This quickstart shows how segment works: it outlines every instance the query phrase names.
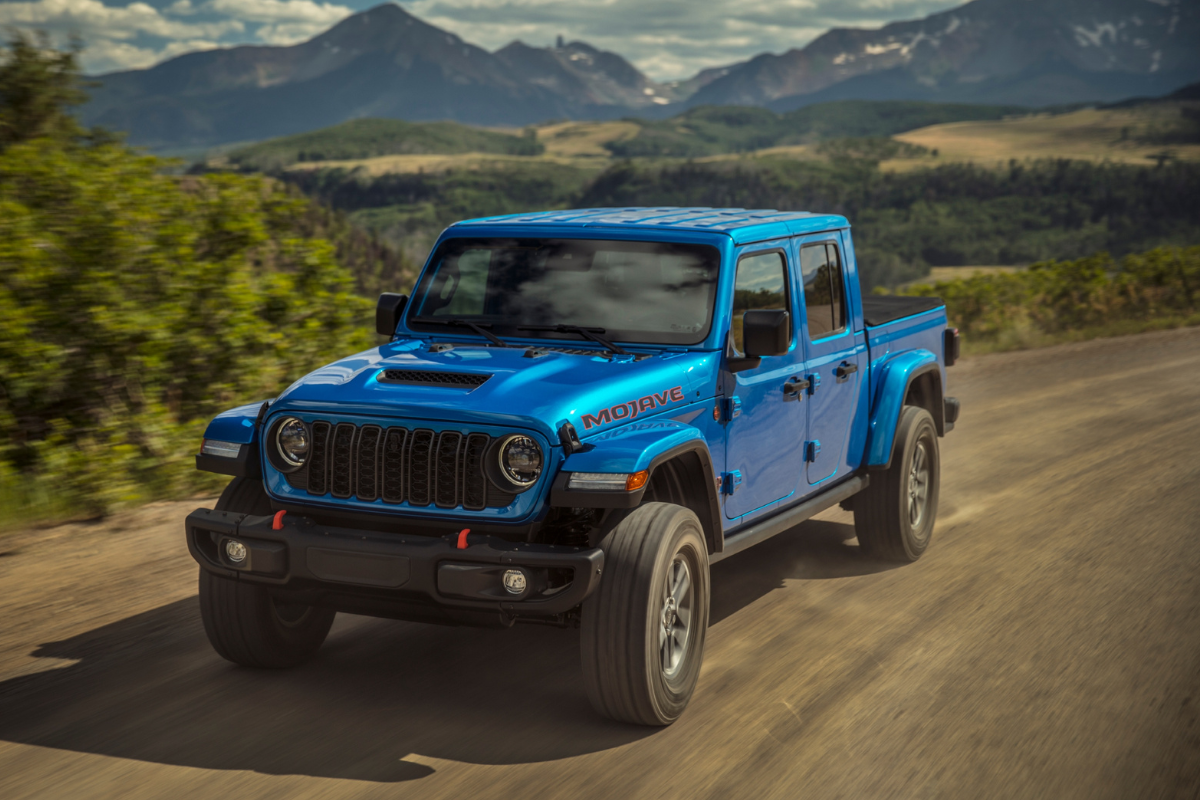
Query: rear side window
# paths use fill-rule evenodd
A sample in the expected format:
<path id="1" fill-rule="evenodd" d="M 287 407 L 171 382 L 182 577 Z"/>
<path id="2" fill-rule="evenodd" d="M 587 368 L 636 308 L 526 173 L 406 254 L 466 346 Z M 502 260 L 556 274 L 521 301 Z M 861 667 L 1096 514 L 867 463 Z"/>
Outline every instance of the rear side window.
<path id="1" fill-rule="evenodd" d="M 822 338 L 843 330 L 846 324 L 844 285 L 840 256 L 837 246 L 830 242 L 802 246 L 800 263 L 804 287 L 804 295 L 810 340 Z"/>
<path id="2" fill-rule="evenodd" d="M 734 344 L 738 352 L 744 352 L 743 329 L 743 316 L 745 311 L 753 309 L 788 309 L 787 270 L 783 254 L 778 251 L 744 257 L 738 263 L 735 286 L 732 329 Z"/>

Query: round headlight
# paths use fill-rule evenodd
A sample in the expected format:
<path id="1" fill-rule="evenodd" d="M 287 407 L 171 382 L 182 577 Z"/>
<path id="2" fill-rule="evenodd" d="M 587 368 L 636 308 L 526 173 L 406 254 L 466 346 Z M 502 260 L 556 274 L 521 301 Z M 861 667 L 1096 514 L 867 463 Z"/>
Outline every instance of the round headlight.
<path id="1" fill-rule="evenodd" d="M 518 487 L 527 488 L 536 482 L 542 470 L 543 460 L 541 449 L 534 440 L 526 436 L 515 435 L 508 438 L 500 449 L 499 458 L 501 472 L 506 479 Z"/>
<path id="2" fill-rule="evenodd" d="M 295 418 L 286 418 L 276 427 L 276 446 L 279 454 L 286 464 L 293 467 L 302 467 L 310 448 L 310 438 L 308 430 L 303 422 Z"/>

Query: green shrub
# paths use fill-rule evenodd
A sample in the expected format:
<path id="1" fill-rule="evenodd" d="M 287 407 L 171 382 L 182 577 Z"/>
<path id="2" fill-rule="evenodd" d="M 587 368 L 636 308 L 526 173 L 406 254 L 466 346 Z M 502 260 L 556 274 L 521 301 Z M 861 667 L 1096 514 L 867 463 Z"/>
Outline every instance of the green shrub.
<path id="1" fill-rule="evenodd" d="M 1009 349 L 1107 334 L 1129 333 L 1176 324 L 1196 324 L 1200 289 L 1200 247 L 1185 248 L 1158 248 L 1145 253 L 1129 255 L 1117 263 L 1105 253 L 1073 261 L 1049 261 L 1037 263 L 1025 270 L 998 274 L 978 274 L 968 278 L 914 286 L 900 293 L 944 298 L 951 324 L 959 328 L 967 342 L 976 350 Z"/>
<path id="2" fill-rule="evenodd" d="M 84 146 L 43 138 L 11 146 L 0 154 L 0 487 L 8 518 L 63 512 L 101 513 L 120 505 L 214 486 L 211 478 L 196 472 L 191 462 L 208 416 L 235 404 L 274 396 L 287 382 L 334 357 L 372 345 L 373 335 L 365 323 L 371 303 L 353 294 L 353 277 L 337 263 L 330 243 L 304 235 L 310 203 L 271 179 L 225 175 L 178 179 L 161 173 L 162 163 L 113 143 Z"/>

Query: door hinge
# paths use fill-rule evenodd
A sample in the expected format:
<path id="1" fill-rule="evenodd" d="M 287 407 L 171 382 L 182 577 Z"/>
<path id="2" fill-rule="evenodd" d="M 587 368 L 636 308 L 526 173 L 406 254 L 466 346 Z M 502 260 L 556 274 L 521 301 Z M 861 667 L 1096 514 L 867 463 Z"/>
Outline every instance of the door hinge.
<path id="1" fill-rule="evenodd" d="M 804 459 L 806 462 L 815 463 L 820 452 L 821 448 L 821 443 L 817 440 L 813 440 L 805 443 Z"/>
<path id="2" fill-rule="evenodd" d="M 731 397 L 725 398 L 721 401 L 722 417 L 722 421 L 727 422 L 731 421 L 739 416 L 742 411 L 742 402 L 739 396 L 735 395 Z"/>
<path id="3" fill-rule="evenodd" d="M 743 476 L 739 470 L 732 470 L 734 471 L 722 473 L 721 482 L 721 494 L 730 495 L 734 494 L 743 482 Z"/>

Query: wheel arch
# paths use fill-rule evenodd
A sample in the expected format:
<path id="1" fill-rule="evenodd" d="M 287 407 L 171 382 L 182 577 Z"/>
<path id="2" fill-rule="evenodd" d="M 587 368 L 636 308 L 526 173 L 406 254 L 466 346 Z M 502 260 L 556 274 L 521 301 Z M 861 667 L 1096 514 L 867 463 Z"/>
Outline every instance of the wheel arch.
<path id="1" fill-rule="evenodd" d="M 645 502 L 657 501 L 674 503 L 692 510 L 700 520 L 710 554 L 720 552 L 724 541 L 721 524 L 720 501 L 712 458 L 701 430 L 672 420 L 649 428 L 633 429 L 623 435 L 618 431 L 609 439 L 590 439 L 591 448 L 568 456 L 555 480 L 551 493 L 551 507 L 611 508 L 610 520 L 614 522 Z M 645 487 L 632 492 L 570 490 L 566 487 L 570 472 L 614 472 L 635 473 L 644 470 L 650 473 Z"/>
<path id="2" fill-rule="evenodd" d="M 865 464 L 871 470 L 890 468 L 896 428 L 904 405 L 913 405 L 926 409 L 932 416 L 939 436 L 945 436 L 944 394 L 941 368 L 936 356 L 930 351 L 919 349 L 900 354 L 875 368 L 880 372 L 877 392 L 870 419 Z"/>

